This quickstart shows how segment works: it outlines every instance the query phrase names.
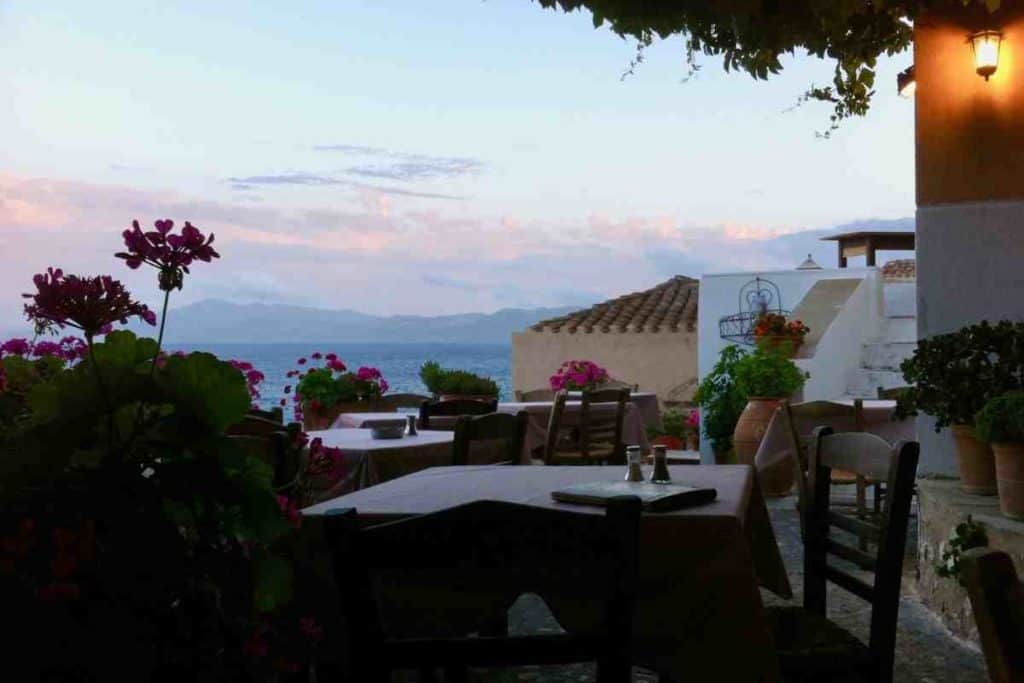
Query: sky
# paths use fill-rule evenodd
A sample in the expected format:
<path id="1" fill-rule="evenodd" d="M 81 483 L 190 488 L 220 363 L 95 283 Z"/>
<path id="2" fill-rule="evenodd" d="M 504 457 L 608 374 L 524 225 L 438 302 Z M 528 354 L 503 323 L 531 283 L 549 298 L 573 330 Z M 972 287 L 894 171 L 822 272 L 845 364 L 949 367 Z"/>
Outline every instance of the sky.
<path id="1" fill-rule="evenodd" d="M 785 73 L 767 82 L 723 72 L 718 58 L 704 58 L 699 73 L 688 79 L 680 39 L 655 44 L 632 75 L 622 78 L 636 48 L 604 27 L 595 29 L 588 12 L 556 13 L 528 0 L 391 0 L 205 1 L 0 0 L 0 322 L 17 319 L 33 274 L 51 266 L 82 274 L 114 273 L 144 301 L 157 303 L 153 274 L 129 271 L 112 257 L 130 220 L 169 218 L 215 232 L 220 261 L 198 266 L 174 301 L 178 305 L 209 298 L 287 303 L 383 314 L 443 314 L 522 307 L 587 304 L 653 285 L 674 275 L 795 267 L 807 252 L 835 256 L 818 241 L 822 230 L 860 221 L 913 217 L 913 105 L 895 93 L 896 74 L 912 61 L 908 53 L 879 63 L 876 100 L 867 118 L 848 122 L 828 141 L 815 136 L 828 124 L 828 105 L 795 103 L 807 86 L 830 82 L 832 64 L 799 55 L 785 60 Z"/>

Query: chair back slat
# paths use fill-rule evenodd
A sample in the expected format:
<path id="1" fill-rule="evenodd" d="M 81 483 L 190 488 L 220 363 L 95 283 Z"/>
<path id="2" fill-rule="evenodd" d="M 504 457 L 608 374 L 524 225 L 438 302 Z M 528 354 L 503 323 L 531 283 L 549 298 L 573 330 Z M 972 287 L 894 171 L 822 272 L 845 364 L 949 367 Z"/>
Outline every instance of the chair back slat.
<path id="1" fill-rule="evenodd" d="M 514 415 L 500 413 L 478 416 L 460 416 L 456 422 L 453 445 L 453 465 L 469 465 L 469 457 L 474 443 L 504 441 L 506 460 L 509 464 L 519 464 L 522 459 L 522 452 L 529 420 L 528 412 L 520 411 Z"/>
<path id="2" fill-rule="evenodd" d="M 285 428 L 282 422 L 255 415 L 250 413 L 239 422 L 229 426 L 227 430 L 227 435 L 240 436 L 265 436 L 284 429 Z"/>
<path id="3" fill-rule="evenodd" d="M 439 420 L 435 426 L 431 424 L 431 417 L 456 417 L 465 415 L 478 416 L 496 412 L 498 403 L 497 399 L 488 400 L 466 399 L 452 399 L 448 400 L 433 400 L 424 402 L 420 406 L 419 419 L 420 429 L 435 429 L 454 430 L 456 420 Z"/>
<path id="4" fill-rule="evenodd" d="M 900 590 L 908 524 L 919 453 L 918 443 L 902 442 L 893 447 L 875 435 L 863 433 L 834 433 L 830 427 L 819 427 L 814 432 L 809 449 L 808 496 L 804 519 L 805 542 L 804 565 L 805 575 L 804 608 L 824 616 L 826 609 L 826 582 L 830 581 L 871 603 L 872 610 L 869 647 L 876 667 L 878 680 L 891 681 Z M 844 528 L 844 524 L 834 524 L 837 517 L 829 511 L 832 471 L 835 467 L 887 482 L 887 494 L 877 519 L 878 537 L 873 582 L 869 584 L 828 564 L 827 557 L 829 553 L 860 563 L 862 553 L 849 548 L 836 553 L 838 544 L 829 537 L 830 527 Z"/>
<path id="5" fill-rule="evenodd" d="M 527 390 L 523 391 L 517 390 L 514 393 L 517 402 L 540 402 L 553 401 L 555 393 L 552 389 L 542 388 L 541 389 Z"/>
<path id="6" fill-rule="evenodd" d="M 425 402 L 431 400 L 429 396 L 413 393 L 391 393 L 382 395 L 378 401 L 385 406 L 389 408 L 418 408 Z"/>
<path id="7" fill-rule="evenodd" d="M 280 406 L 276 406 L 268 410 L 264 410 L 257 408 L 251 408 L 248 414 L 251 416 L 258 417 L 276 422 L 276 423 L 283 424 L 284 419 L 283 414 L 283 408 Z"/>
<path id="8" fill-rule="evenodd" d="M 641 502 L 635 497 L 620 497 L 610 501 L 605 515 L 550 509 L 493 501 L 481 501 L 374 527 L 361 527 L 354 509 L 329 511 L 324 523 L 343 615 L 345 643 L 353 680 L 386 680 L 387 670 L 400 667 L 425 668 L 448 664 L 502 665 L 597 660 L 600 680 L 628 680 L 632 619 L 635 595 Z M 571 634 L 459 638 L 390 638 L 383 630 L 372 577 L 379 572 L 402 572 L 403 585 L 428 591 L 435 581 L 448 590 L 461 577 L 488 577 L 492 589 L 515 597 L 527 592 L 586 595 L 590 601 L 605 604 L 604 629 L 587 637 Z"/>
<path id="9" fill-rule="evenodd" d="M 852 562 L 864 568 L 873 570 L 876 563 L 876 557 L 870 554 L 840 543 L 832 539 L 827 539 L 827 552 L 847 561 Z"/>
<path id="10" fill-rule="evenodd" d="M 832 525 L 859 536 L 864 537 L 872 541 L 878 541 L 881 536 L 881 528 L 876 524 L 834 511 L 830 510 L 828 514 L 829 521 Z"/>
<path id="11" fill-rule="evenodd" d="M 1024 587 L 1017 574 L 1010 556 L 1004 552 L 986 548 L 974 548 L 965 552 L 962 557 L 962 574 L 977 625 L 989 679 L 994 683 L 1009 683 L 1024 680 Z"/>

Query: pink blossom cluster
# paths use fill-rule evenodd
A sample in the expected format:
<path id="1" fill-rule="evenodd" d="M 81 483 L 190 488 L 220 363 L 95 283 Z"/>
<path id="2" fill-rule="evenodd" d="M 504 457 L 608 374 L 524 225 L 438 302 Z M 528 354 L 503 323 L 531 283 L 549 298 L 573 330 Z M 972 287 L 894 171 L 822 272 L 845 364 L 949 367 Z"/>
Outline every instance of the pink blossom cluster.
<path id="1" fill-rule="evenodd" d="M 232 359 L 227 361 L 230 365 L 240 372 L 245 378 L 248 392 L 254 408 L 257 407 L 257 403 L 261 397 L 259 387 L 265 379 L 265 375 L 254 367 L 250 362 Z"/>
<path id="2" fill-rule="evenodd" d="M 40 358 L 50 356 L 59 358 L 70 364 L 82 359 L 87 354 L 88 348 L 83 339 L 73 336 L 66 336 L 57 341 L 42 340 L 33 342 L 23 338 L 12 338 L 0 344 L 0 358 L 7 356 L 18 356 L 26 358 Z"/>
<path id="3" fill-rule="evenodd" d="M 316 437 L 309 444 L 309 459 L 308 474 L 311 476 L 324 477 L 330 484 L 334 484 L 344 476 L 345 470 L 343 459 L 343 453 L 340 448 L 324 446 L 321 437 Z"/>
<path id="4" fill-rule="evenodd" d="M 609 377 L 607 370 L 588 360 L 571 360 L 563 363 L 549 380 L 550 386 L 553 391 L 570 390 L 587 390 L 592 389 L 608 381 Z"/>
<path id="5" fill-rule="evenodd" d="M 182 288 L 184 273 L 189 273 L 189 266 L 196 260 L 208 262 L 220 256 L 213 248 L 214 234 L 207 237 L 187 221 L 179 234 L 172 233 L 174 222 L 170 220 L 157 220 L 154 224 L 155 230 L 142 232 L 138 220 L 134 220 L 131 228 L 122 233 L 127 252 L 119 252 L 114 255 L 125 260 L 129 268 L 136 269 L 145 263 L 159 270 L 159 285 L 161 290 L 166 291 Z"/>
<path id="6" fill-rule="evenodd" d="M 700 413 L 699 409 L 692 409 L 687 418 L 687 426 L 695 430 L 699 428 L 700 422 Z"/>
<path id="7" fill-rule="evenodd" d="M 382 375 L 378 368 L 362 366 L 356 370 L 356 379 L 369 385 L 377 389 L 370 389 L 367 393 L 375 394 L 377 397 L 388 391 L 389 385 Z"/>
<path id="8" fill-rule="evenodd" d="M 26 317 L 34 322 L 38 331 L 69 326 L 81 329 L 88 339 L 106 332 L 114 322 L 127 323 L 129 317 L 137 317 L 152 325 L 156 325 L 156 316 L 147 306 L 134 300 L 122 283 L 108 276 L 88 277 L 69 275 L 65 276 L 61 269 L 49 268 L 46 273 L 36 274 L 33 279 L 37 290 L 35 294 L 24 294 L 23 297 L 32 301 L 24 306 Z"/>

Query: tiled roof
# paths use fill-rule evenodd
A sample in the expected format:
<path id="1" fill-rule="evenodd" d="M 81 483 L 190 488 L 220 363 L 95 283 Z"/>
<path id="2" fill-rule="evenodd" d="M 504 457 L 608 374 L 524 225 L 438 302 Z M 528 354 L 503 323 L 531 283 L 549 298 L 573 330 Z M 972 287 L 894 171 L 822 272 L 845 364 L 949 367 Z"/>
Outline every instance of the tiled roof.
<path id="1" fill-rule="evenodd" d="M 887 281 L 905 281 L 916 280 L 916 259 L 901 259 L 887 262 L 882 269 L 883 278 Z"/>
<path id="2" fill-rule="evenodd" d="M 531 328 L 538 331 L 575 333 L 581 331 L 588 333 L 596 332 L 693 331 L 697 322 L 698 281 L 684 276 L 677 276 L 646 291 L 630 293 L 594 306 L 556 318 L 539 322 Z"/>

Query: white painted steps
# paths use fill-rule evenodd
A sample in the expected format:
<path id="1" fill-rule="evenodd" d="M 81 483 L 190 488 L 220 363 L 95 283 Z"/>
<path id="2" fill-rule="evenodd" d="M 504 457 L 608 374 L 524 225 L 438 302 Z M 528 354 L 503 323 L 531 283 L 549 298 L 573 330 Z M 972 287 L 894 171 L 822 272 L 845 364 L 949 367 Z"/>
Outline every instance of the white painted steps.
<path id="1" fill-rule="evenodd" d="M 878 338 L 862 346 L 860 367 L 850 372 L 847 381 L 847 398 L 876 398 L 878 389 L 903 386 L 905 382 L 899 369 L 900 363 L 913 355 L 917 339 L 917 322 L 913 303 L 914 299 L 913 284 L 904 282 L 884 284 L 886 317 L 882 322 Z"/>

